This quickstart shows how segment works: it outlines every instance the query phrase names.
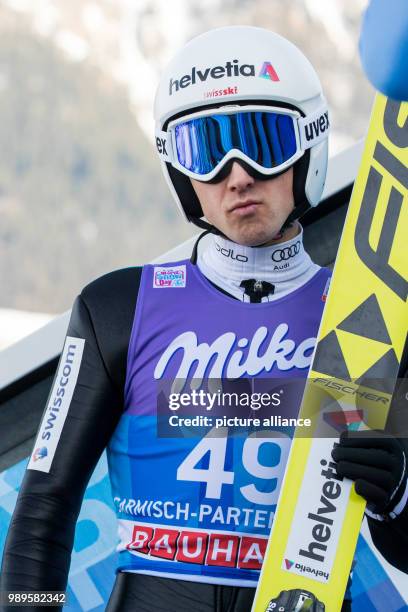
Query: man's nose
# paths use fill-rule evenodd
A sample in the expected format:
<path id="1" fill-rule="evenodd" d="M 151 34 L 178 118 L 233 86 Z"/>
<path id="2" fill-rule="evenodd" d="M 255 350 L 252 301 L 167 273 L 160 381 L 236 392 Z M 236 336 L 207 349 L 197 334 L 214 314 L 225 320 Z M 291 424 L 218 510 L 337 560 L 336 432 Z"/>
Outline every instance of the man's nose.
<path id="1" fill-rule="evenodd" d="M 230 190 L 239 192 L 243 191 L 255 183 L 255 179 L 247 173 L 245 169 L 237 162 L 233 162 L 230 173 L 227 178 L 227 185 Z"/>

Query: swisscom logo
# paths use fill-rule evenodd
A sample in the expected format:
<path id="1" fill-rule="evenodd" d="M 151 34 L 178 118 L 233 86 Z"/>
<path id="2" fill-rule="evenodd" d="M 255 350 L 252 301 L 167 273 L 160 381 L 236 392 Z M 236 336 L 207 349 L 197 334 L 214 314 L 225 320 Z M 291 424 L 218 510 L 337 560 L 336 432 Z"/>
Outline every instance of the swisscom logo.
<path id="1" fill-rule="evenodd" d="M 264 61 L 258 73 L 254 64 L 240 64 L 238 59 L 226 62 L 224 66 L 219 65 L 200 68 L 193 66 L 190 73 L 184 75 L 177 79 L 171 78 L 169 82 L 169 95 L 171 96 L 174 92 L 178 92 L 180 89 L 184 89 L 199 82 L 205 82 L 209 79 L 219 79 L 227 77 L 254 77 L 256 76 L 276 82 L 280 80 L 278 74 L 270 61 Z"/>
<path id="2" fill-rule="evenodd" d="M 42 459 L 48 455 L 48 452 L 46 447 L 36 448 L 33 454 L 33 460 L 36 461 L 40 459 Z"/>

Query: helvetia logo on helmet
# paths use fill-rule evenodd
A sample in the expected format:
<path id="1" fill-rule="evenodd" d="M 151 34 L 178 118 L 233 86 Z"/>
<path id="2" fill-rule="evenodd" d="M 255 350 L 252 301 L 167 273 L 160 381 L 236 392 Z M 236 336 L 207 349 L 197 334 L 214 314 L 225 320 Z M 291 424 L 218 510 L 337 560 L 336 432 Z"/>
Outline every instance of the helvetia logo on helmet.
<path id="1" fill-rule="evenodd" d="M 274 81 L 278 81 L 280 80 L 275 70 L 270 62 L 269 62 L 264 61 L 263 65 L 259 74 L 260 77 Z"/>
<path id="2" fill-rule="evenodd" d="M 238 59 L 226 62 L 225 66 L 212 66 L 201 69 L 193 66 L 190 74 L 186 74 L 179 78 L 170 78 L 169 85 L 169 93 L 170 97 L 175 92 L 200 82 L 205 82 L 209 79 L 218 79 L 226 77 L 256 77 L 256 70 L 254 64 L 240 64 Z M 278 74 L 270 62 L 264 61 L 260 70 L 257 76 L 274 81 L 279 81 Z"/>

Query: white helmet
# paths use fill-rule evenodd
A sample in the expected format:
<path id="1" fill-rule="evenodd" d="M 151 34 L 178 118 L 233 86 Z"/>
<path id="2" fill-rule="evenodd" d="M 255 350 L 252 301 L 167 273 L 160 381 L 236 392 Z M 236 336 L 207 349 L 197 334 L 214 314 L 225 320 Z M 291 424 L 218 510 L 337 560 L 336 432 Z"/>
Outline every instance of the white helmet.
<path id="1" fill-rule="evenodd" d="M 240 106 L 248 103 L 279 106 L 300 112 L 307 139 L 311 141 L 300 158 L 294 162 L 294 180 L 293 185 L 295 208 L 287 222 L 299 216 L 309 208 L 317 205 L 322 195 L 326 174 L 328 154 L 328 113 L 319 78 L 309 61 L 296 46 L 276 33 L 260 28 L 249 26 L 230 26 L 212 30 L 197 37 L 186 44 L 165 69 L 157 89 L 154 107 L 156 133 L 165 136 L 169 122 L 182 116 L 213 107 L 228 105 Z M 163 173 L 174 197 L 186 220 L 202 225 L 203 211 L 189 179 L 161 155 Z M 160 138 L 156 138 L 157 150 L 161 153 Z"/>

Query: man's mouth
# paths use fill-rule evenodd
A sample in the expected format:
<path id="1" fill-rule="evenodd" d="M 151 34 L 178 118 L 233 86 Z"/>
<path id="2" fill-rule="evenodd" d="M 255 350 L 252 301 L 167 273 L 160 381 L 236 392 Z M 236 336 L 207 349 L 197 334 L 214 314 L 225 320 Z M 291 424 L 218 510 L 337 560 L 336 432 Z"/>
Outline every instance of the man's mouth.
<path id="1" fill-rule="evenodd" d="M 246 200 L 244 201 L 237 202 L 231 207 L 229 212 L 233 212 L 234 214 L 242 216 L 248 214 L 255 212 L 257 208 L 261 205 L 261 202 L 256 200 Z"/>

